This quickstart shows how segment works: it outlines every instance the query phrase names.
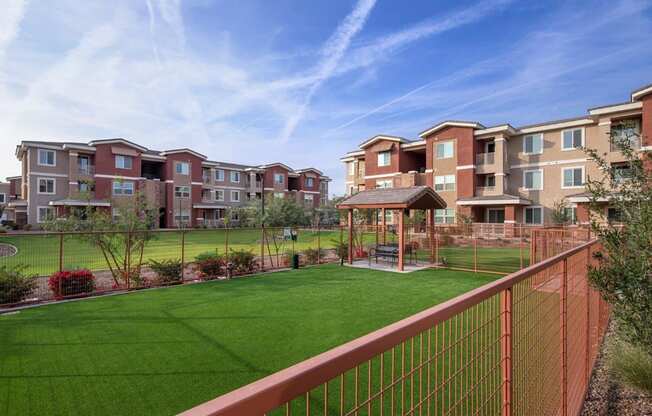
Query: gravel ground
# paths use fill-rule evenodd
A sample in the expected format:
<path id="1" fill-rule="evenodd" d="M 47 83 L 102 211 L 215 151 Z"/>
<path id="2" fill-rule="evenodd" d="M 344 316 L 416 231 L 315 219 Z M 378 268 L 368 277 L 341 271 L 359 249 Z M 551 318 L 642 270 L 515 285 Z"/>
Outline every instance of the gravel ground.
<path id="1" fill-rule="evenodd" d="M 606 415 L 633 416 L 652 416 L 652 396 L 646 396 L 645 394 L 627 387 L 621 384 L 609 373 L 606 362 L 606 341 L 602 347 L 597 359 L 592 375 L 581 416 L 602 416 Z M 610 323 L 606 338 L 613 336 L 614 326 L 613 322 Z"/>

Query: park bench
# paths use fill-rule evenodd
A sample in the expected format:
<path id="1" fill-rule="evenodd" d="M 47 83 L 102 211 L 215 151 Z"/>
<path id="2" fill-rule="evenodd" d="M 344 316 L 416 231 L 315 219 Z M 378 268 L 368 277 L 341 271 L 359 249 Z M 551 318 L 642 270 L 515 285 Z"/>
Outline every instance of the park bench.
<path id="1" fill-rule="evenodd" d="M 377 245 L 369 250 L 369 263 L 371 263 L 371 258 L 374 257 L 377 264 L 378 262 L 378 258 L 389 259 L 393 263 L 398 261 L 399 250 L 398 245 L 392 244 L 386 244 L 382 245 Z"/>

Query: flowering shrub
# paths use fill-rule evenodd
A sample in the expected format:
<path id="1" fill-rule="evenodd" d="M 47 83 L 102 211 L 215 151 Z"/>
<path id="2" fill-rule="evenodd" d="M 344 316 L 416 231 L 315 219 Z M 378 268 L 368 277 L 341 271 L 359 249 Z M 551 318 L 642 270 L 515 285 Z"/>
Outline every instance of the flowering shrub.
<path id="1" fill-rule="evenodd" d="M 26 265 L 18 265 L 9 267 L 4 265 L 0 267 L 0 305 L 20 302 L 26 298 L 36 287 L 36 281 L 30 276 L 25 275 Z"/>
<path id="2" fill-rule="evenodd" d="M 182 265 L 181 260 L 177 259 L 171 259 L 159 261 L 149 259 L 149 265 L 153 271 L 157 273 L 159 283 L 163 284 L 167 284 L 179 282 L 182 276 Z"/>
<path id="3" fill-rule="evenodd" d="M 55 298 L 59 299 L 68 296 L 92 292 L 95 286 L 95 277 L 91 271 L 87 269 L 78 269 L 80 270 L 65 271 L 57 272 L 50 276 L 47 284 L 54 294 Z"/>
<path id="4" fill-rule="evenodd" d="M 254 271 L 256 266 L 255 261 L 255 256 L 252 251 L 243 250 L 231 251 L 231 253 L 228 260 L 233 264 L 233 269 L 236 274 L 243 274 L 250 273 Z"/>
<path id="5" fill-rule="evenodd" d="M 304 254 L 306 258 L 306 262 L 309 264 L 317 264 L 319 260 L 320 257 L 323 257 L 323 251 L 315 248 L 308 248 L 304 250 Z"/>
<path id="6" fill-rule="evenodd" d="M 207 253 L 202 253 L 196 257 L 196 264 L 202 278 L 207 279 L 211 279 L 225 274 L 225 269 L 226 263 L 223 257 L 219 254 L 210 252 L 205 252 Z"/>

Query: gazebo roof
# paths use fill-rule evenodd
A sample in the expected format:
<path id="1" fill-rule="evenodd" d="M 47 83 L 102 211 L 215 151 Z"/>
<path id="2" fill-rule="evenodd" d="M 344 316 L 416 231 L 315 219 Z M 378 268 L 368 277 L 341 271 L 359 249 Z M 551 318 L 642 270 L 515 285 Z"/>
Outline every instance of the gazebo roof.
<path id="1" fill-rule="evenodd" d="M 446 204 L 440 196 L 429 186 L 412 186 L 414 187 L 391 188 L 380 188 L 361 191 L 342 201 L 337 207 L 341 209 L 366 208 L 412 209 L 441 209 L 446 207 Z"/>

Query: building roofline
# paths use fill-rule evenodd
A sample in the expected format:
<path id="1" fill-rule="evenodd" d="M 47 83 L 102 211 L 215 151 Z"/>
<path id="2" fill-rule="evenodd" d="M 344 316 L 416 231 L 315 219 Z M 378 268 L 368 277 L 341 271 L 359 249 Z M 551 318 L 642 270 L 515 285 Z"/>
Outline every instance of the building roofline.
<path id="1" fill-rule="evenodd" d="M 395 142 L 404 143 L 408 141 L 404 138 L 399 136 L 395 136 L 383 134 L 378 134 L 363 142 L 359 145 L 359 148 L 363 149 L 378 141 L 383 140 L 393 141 Z"/>
<path id="2" fill-rule="evenodd" d="M 98 144 L 110 144 L 117 143 L 122 144 L 133 147 L 144 152 L 150 150 L 145 147 L 137 144 L 126 139 L 120 138 L 115 138 L 113 139 L 100 139 L 91 141 L 87 144 L 91 146 L 95 146 Z"/>
<path id="3" fill-rule="evenodd" d="M 192 150 L 188 148 L 178 148 L 180 149 L 175 149 L 167 150 L 160 152 L 160 155 L 165 156 L 172 154 L 187 153 L 189 153 L 201 159 L 207 160 L 206 156 L 198 152 Z"/>
<path id="4" fill-rule="evenodd" d="M 446 127 L 470 127 L 476 129 L 481 129 L 485 128 L 481 123 L 474 121 L 450 120 L 446 120 L 435 125 L 419 133 L 419 137 L 424 138 L 429 135 L 433 133 Z"/>
<path id="5" fill-rule="evenodd" d="M 649 94 L 652 94 L 652 84 L 649 84 L 632 91 L 631 96 L 631 101 L 635 101 Z"/>
<path id="6" fill-rule="evenodd" d="M 593 116 L 618 112 L 624 111 L 635 110 L 642 108 L 642 102 L 638 101 L 631 102 L 626 102 L 607 105 L 588 109 L 588 113 Z"/>

